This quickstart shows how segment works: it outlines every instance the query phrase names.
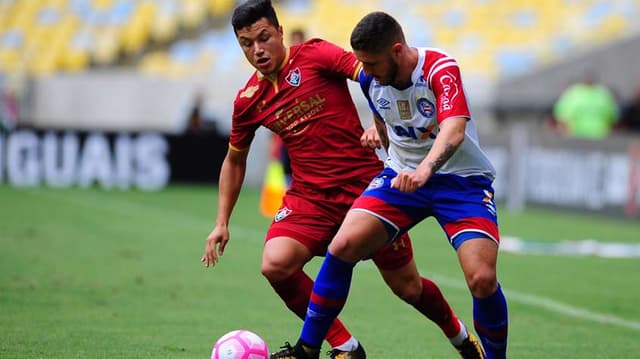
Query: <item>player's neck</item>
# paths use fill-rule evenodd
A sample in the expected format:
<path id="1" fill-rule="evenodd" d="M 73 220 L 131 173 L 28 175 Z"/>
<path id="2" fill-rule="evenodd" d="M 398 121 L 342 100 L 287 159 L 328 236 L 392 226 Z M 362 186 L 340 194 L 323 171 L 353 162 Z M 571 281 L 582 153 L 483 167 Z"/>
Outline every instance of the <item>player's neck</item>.
<path id="1" fill-rule="evenodd" d="M 418 52 L 417 48 L 407 46 L 404 51 L 404 55 L 401 57 L 397 74 L 393 86 L 400 89 L 405 88 L 409 85 L 411 85 L 413 72 L 418 62 Z"/>

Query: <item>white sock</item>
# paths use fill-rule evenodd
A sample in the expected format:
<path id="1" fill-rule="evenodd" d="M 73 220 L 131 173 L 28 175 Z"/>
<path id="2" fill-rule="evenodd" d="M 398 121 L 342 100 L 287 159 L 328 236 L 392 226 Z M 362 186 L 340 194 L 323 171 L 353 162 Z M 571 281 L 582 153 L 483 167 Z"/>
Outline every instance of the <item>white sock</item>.
<path id="1" fill-rule="evenodd" d="M 465 325 L 458 318 L 458 320 L 460 324 L 460 332 L 455 336 L 451 338 L 449 338 L 450 342 L 455 346 L 457 346 L 461 345 L 464 340 L 469 336 Z"/>
<path id="2" fill-rule="evenodd" d="M 347 352 L 349 351 L 353 351 L 357 348 L 359 343 L 357 339 L 355 337 L 351 336 L 349 340 L 348 340 L 342 344 L 334 348 L 343 351 Z"/>

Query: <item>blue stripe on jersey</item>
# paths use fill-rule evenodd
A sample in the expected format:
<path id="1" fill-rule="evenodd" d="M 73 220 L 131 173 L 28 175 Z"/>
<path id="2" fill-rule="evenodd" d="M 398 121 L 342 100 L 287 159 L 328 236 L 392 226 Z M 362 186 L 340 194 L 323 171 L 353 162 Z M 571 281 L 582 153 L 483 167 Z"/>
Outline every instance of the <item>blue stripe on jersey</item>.
<path id="1" fill-rule="evenodd" d="M 370 108 L 373 113 L 380 118 L 383 119 L 383 117 L 379 114 L 372 101 L 369 92 L 373 78 L 374 77 L 365 75 L 364 70 L 361 68 L 358 77 L 358 81 L 363 92 L 368 102 Z"/>

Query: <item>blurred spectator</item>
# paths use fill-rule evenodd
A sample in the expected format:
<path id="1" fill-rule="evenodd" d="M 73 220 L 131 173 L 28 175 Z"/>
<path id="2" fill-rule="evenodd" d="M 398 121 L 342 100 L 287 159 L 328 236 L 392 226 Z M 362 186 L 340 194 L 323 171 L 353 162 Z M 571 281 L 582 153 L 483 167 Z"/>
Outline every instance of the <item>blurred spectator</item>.
<path id="1" fill-rule="evenodd" d="M 619 126 L 622 130 L 640 133 L 640 83 L 639 83 L 632 101 L 623 108 Z"/>
<path id="2" fill-rule="evenodd" d="M 575 83 L 567 88 L 561 95 L 555 104 L 553 110 L 553 114 L 558 126 L 558 130 L 565 135 L 569 137 L 597 139 L 607 137 L 618 118 L 618 107 L 611 91 L 604 86 L 596 83 L 591 75 L 587 75 L 582 82 Z"/>
<path id="3" fill-rule="evenodd" d="M 201 91 L 196 94 L 194 102 L 188 116 L 187 121 L 187 126 L 186 131 L 190 133 L 201 133 L 213 131 L 216 129 L 215 123 L 207 118 L 204 113 L 204 93 Z"/>
<path id="4" fill-rule="evenodd" d="M 0 133 L 13 130 L 17 126 L 18 112 L 18 98 L 15 91 L 7 86 L 1 75 L 0 78 Z"/>
<path id="5" fill-rule="evenodd" d="M 17 124 L 18 102 L 16 97 L 13 93 L 8 91 L 4 92 L 0 88 L 0 132 L 7 132 L 11 131 L 15 128 Z"/>
<path id="6" fill-rule="evenodd" d="M 292 46 L 300 44 L 306 40 L 306 36 L 305 31 L 300 28 L 298 28 L 293 30 L 290 34 L 290 45 Z"/>

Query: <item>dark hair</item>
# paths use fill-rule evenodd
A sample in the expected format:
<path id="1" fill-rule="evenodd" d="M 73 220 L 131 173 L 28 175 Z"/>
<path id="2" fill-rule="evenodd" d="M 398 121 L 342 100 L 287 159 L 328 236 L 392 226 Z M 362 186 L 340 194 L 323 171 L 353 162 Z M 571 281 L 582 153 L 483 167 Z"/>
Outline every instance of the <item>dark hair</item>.
<path id="1" fill-rule="evenodd" d="M 278 28 L 280 25 L 277 16 L 270 0 L 249 0 L 244 2 L 235 8 L 232 17 L 232 25 L 235 33 L 237 34 L 238 30 L 244 28 L 253 24 L 262 18 L 266 18 L 274 27 Z"/>
<path id="2" fill-rule="evenodd" d="M 403 31 L 399 23 L 391 16 L 383 12 L 372 12 L 361 19 L 352 32 L 350 42 L 353 49 L 363 51 L 375 53 L 387 48 L 398 42 L 405 43 L 405 39 Z"/>

